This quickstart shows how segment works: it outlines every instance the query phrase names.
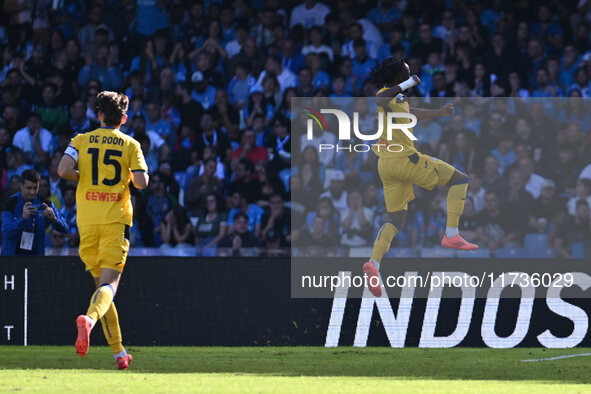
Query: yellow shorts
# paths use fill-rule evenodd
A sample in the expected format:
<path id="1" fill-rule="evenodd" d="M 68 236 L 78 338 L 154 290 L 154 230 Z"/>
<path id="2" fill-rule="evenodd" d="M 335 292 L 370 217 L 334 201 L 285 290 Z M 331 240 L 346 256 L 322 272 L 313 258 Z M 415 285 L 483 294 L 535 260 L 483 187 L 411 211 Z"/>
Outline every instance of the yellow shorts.
<path id="1" fill-rule="evenodd" d="M 410 157 L 390 158 L 380 157 L 378 161 L 378 171 L 383 184 L 386 207 L 388 212 L 395 212 L 403 210 L 407 210 L 409 202 L 414 201 L 413 184 L 428 190 L 432 190 L 436 186 L 443 186 L 447 184 L 451 178 L 455 170 L 453 166 L 440 160 L 424 154 L 419 153 Z"/>
<path id="2" fill-rule="evenodd" d="M 129 226 L 121 223 L 113 223 L 109 224 L 87 225 L 79 226 L 80 241 L 79 252 L 81 260 L 85 263 L 87 271 L 95 278 L 100 277 L 100 272 L 101 268 L 106 268 L 122 272 L 125 264 L 129 248 Z"/>

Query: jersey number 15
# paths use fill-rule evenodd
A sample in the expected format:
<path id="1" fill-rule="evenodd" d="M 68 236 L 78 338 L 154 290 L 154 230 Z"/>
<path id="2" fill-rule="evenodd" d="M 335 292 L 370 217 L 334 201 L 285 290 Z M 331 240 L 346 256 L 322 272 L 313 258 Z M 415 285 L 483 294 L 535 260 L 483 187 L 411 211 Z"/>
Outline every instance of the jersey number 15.
<path id="1" fill-rule="evenodd" d="M 114 178 L 110 179 L 105 178 L 101 181 L 104 185 L 111 186 L 117 185 L 121 180 L 121 174 L 122 168 L 120 162 L 112 157 L 122 157 L 122 152 L 118 150 L 112 149 L 106 149 L 103 159 L 103 164 L 113 166 L 115 171 Z M 98 169 L 99 157 L 100 150 L 97 148 L 88 148 L 88 152 L 92 157 L 92 185 L 98 185 L 99 179 Z"/>

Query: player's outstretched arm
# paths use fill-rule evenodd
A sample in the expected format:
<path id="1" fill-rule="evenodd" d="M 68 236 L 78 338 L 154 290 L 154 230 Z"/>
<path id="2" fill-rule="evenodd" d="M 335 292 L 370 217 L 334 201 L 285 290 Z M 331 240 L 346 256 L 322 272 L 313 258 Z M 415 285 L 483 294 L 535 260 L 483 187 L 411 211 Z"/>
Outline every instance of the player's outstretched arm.
<path id="1" fill-rule="evenodd" d="M 453 104 L 449 103 L 445 105 L 440 109 L 436 110 L 432 110 L 410 107 L 409 109 L 410 113 L 411 113 L 417 117 L 417 120 L 440 117 L 448 116 L 454 114 L 454 109 Z"/>
<path id="2" fill-rule="evenodd" d="M 75 169 L 76 165 L 76 161 L 68 154 L 64 154 L 61 159 L 58 168 L 58 175 L 62 178 L 68 180 L 79 181 L 79 172 Z"/>
<path id="3" fill-rule="evenodd" d="M 139 171 L 131 171 L 131 179 L 134 186 L 138 189 L 145 189 L 148 185 L 149 181 L 149 177 L 148 173 L 142 170 L 137 170 Z"/>

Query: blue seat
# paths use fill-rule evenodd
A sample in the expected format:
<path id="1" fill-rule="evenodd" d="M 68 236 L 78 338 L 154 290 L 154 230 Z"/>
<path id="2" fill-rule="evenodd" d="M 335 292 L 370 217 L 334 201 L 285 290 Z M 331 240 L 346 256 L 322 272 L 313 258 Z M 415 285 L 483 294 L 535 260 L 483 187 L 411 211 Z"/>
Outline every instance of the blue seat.
<path id="1" fill-rule="evenodd" d="M 420 257 L 435 258 L 452 258 L 456 256 L 456 249 L 447 249 L 439 247 L 434 247 L 432 248 L 420 248 Z"/>
<path id="2" fill-rule="evenodd" d="M 529 252 L 539 253 L 540 249 L 545 251 L 548 247 L 547 238 L 547 234 L 543 233 L 530 233 L 525 235 L 524 240 L 524 248 Z"/>
<path id="3" fill-rule="evenodd" d="M 528 255 L 527 251 L 523 248 L 508 247 L 506 248 L 500 248 L 495 251 L 495 256 L 498 258 L 521 258 L 528 257 Z"/>
<path id="4" fill-rule="evenodd" d="M 584 243 L 573 243 L 571 246 L 571 252 L 572 258 L 575 258 L 580 259 L 584 258 L 585 252 L 585 247 Z"/>
<path id="5" fill-rule="evenodd" d="M 475 250 L 465 251 L 459 251 L 456 256 L 456 257 L 461 258 L 489 258 L 490 256 L 490 252 L 488 248 L 485 248 L 481 247 Z"/>
<path id="6" fill-rule="evenodd" d="M 419 251 L 414 248 L 395 247 L 397 248 L 392 248 L 387 252 L 386 257 L 399 258 L 406 258 L 417 257 Z"/>

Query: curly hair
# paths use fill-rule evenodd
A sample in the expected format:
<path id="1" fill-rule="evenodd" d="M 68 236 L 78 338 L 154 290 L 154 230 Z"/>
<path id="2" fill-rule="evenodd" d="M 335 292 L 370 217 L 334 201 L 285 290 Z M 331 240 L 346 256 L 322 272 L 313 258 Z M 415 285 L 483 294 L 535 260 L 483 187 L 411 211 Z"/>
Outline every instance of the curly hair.
<path id="1" fill-rule="evenodd" d="M 118 127 L 121 123 L 123 118 L 127 113 L 129 103 L 129 99 L 125 94 L 108 91 L 102 91 L 97 96 L 97 110 L 103 114 L 103 122 L 109 127 Z"/>
<path id="2" fill-rule="evenodd" d="M 398 59 L 391 57 L 385 59 L 379 64 L 372 68 L 368 77 L 375 82 L 378 87 L 389 86 L 394 86 L 404 81 L 409 76 L 405 76 L 406 72 L 405 62 L 401 59 Z"/>

